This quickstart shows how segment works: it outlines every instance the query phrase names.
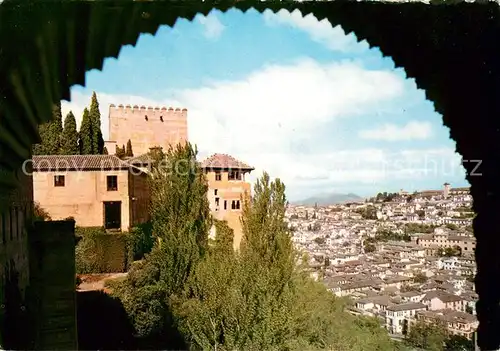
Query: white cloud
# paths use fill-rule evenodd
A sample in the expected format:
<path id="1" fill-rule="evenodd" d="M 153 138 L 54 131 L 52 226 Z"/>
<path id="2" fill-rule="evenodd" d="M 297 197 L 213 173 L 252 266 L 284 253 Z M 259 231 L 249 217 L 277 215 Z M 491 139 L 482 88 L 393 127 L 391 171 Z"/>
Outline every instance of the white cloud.
<path id="1" fill-rule="evenodd" d="M 209 39 L 217 39 L 222 33 L 225 27 L 217 17 L 214 13 L 211 13 L 206 16 L 198 16 L 198 20 L 204 27 L 204 36 Z"/>
<path id="2" fill-rule="evenodd" d="M 201 158 L 216 152 L 228 153 L 256 167 L 252 180 L 267 170 L 273 177 L 281 177 L 292 193 L 308 186 L 312 188 L 324 183 L 326 191 L 347 183 L 372 184 L 395 177 L 405 179 L 415 174 L 404 169 L 422 169 L 426 167 L 424 155 L 432 155 L 429 159 L 445 160 L 453 155 L 453 150 L 400 151 L 396 154 L 390 154 L 383 150 L 375 149 L 350 150 L 356 147 L 354 139 L 352 145 L 344 145 L 345 149 L 320 150 L 310 154 L 296 152 L 290 148 L 294 140 L 307 140 L 306 147 L 318 145 L 332 145 L 327 139 L 311 137 L 327 123 L 333 123 L 340 118 L 356 119 L 366 112 L 373 112 L 381 102 L 388 102 L 404 93 L 404 79 L 389 71 L 367 70 L 355 63 L 349 62 L 323 64 L 307 59 L 288 66 L 271 65 L 250 74 L 241 81 L 216 81 L 196 89 L 180 90 L 170 95 L 175 98 L 155 101 L 145 97 L 125 95 L 111 95 L 98 92 L 104 137 L 108 136 L 108 111 L 110 103 L 119 104 L 184 107 L 188 109 L 189 139 L 198 146 Z M 73 110 L 79 124 L 84 106 L 90 105 L 90 95 L 93 87 L 88 87 L 88 93 L 72 92 L 71 102 L 63 102 L 63 113 Z"/>
<path id="3" fill-rule="evenodd" d="M 432 136 L 432 125 L 428 122 L 410 121 L 405 125 L 400 127 L 393 124 L 385 124 L 377 128 L 368 130 L 362 130 L 359 132 L 359 136 L 364 139 L 377 140 L 390 141 L 413 140 L 422 140 L 427 139 Z"/>
<path id="4" fill-rule="evenodd" d="M 285 25 L 293 27 L 308 33 L 311 39 L 325 46 L 331 50 L 345 52 L 359 52 L 370 49 L 366 41 L 358 42 L 355 36 L 351 32 L 348 36 L 343 29 L 338 25 L 333 28 L 330 22 L 326 19 L 319 21 L 311 14 L 303 17 L 300 11 L 296 10 L 291 13 L 285 10 L 281 10 L 275 13 L 267 9 L 263 14 L 265 22 L 269 25 Z"/>

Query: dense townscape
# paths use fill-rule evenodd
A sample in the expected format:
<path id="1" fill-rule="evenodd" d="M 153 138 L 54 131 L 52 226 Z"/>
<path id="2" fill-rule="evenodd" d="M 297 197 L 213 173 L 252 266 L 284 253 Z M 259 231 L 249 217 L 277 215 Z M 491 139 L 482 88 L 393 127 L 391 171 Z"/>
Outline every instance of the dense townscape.
<path id="1" fill-rule="evenodd" d="M 408 337 L 409 326 L 428 324 L 439 324 L 458 339 L 472 342 L 478 323 L 475 314 L 477 295 L 474 291 L 473 278 L 475 274 L 475 239 L 472 232 L 472 199 L 468 188 L 452 188 L 446 183 L 443 190 L 417 192 L 410 194 L 404 191 L 393 194 L 381 193 L 363 203 L 355 203 L 327 206 L 311 206 L 289 205 L 287 209 L 288 223 L 293 232 L 293 240 L 296 247 L 305 252 L 313 276 L 324 283 L 330 292 L 340 297 L 348 297 L 350 301 L 348 309 L 351 314 L 377 317 L 394 339 Z"/>

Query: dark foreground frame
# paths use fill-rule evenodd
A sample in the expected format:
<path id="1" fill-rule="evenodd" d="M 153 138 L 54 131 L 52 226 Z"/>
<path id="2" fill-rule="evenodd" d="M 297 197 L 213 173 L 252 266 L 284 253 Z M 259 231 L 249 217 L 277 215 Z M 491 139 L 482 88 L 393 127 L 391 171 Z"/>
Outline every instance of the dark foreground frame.
<path id="1" fill-rule="evenodd" d="M 259 11 L 286 9 L 291 11 L 298 9 L 305 15 L 312 13 L 319 19 L 327 18 L 334 26 L 340 24 L 346 32 L 354 32 L 359 40 L 366 39 L 372 47 L 378 47 L 412 78 L 434 104 L 436 111 L 443 115 L 443 123 L 451 129 L 450 136 L 457 142 L 457 151 L 462 155 L 470 184 L 477 216 L 474 222 L 474 230 L 477 241 L 476 258 L 478 270 L 476 288 L 479 298 L 477 309 L 479 321 L 478 343 L 482 350 L 494 350 L 500 347 L 500 188 L 500 13 L 498 4 L 465 4 L 445 5 L 403 4 L 364 2 L 254 2 L 126 1 L 28 1 L 22 2 L 5 0 L 0 7 L 0 202 L 18 184 L 15 171 L 30 154 L 31 145 L 38 140 L 37 126 L 51 116 L 52 103 L 70 98 L 69 89 L 74 84 L 85 85 L 85 71 L 102 68 L 104 57 L 117 57 L 122 46 L 128 44 L 134 45 L 140 33 L 155 33 L 159 25 L 174 25 L 177 18 L 182 17 L 190 20 L 198 13 L 206 14 L 214 8 L 224 11 L 234 6 L 244 11 L 252 7 Z"/>

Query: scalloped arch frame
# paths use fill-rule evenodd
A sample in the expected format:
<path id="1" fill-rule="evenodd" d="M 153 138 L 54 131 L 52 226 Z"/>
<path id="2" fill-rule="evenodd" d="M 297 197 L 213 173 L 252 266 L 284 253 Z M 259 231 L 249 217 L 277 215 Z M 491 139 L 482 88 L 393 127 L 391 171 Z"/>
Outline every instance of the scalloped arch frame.
<path id="1" fill-rule="evenodd" d="M 196 2 L 192 1 L 78 1 L 54 2 L 29 1 L 21 2 L 5 0 L 0 7 L 0 198 L 18 186 L 12 170 L 18 168 L 30 155 L 31 145 L 39 140 L 37 125 L 50 119 L 52 104 L 62 99 L 69 99 L 71 85 L 85 85 L 85 74 L 88 70 L 101 69 L 105 58 L 118 56 L 122 45 L 135 45 L 140 33 L 155 34 L 160 25 L 173 26 L 178 18 L 192 20 L 197 13 L 206 15 L 214 8 L 224 12 L 233 7 L 244 12 L 253 7 L 256 11 L 300 10 L 303 16 L 312 14 L 319 20 L 328 19 L 332 26 L 340 25 L 347 33 L 354 32 L 359 41 L 365 40 L 373 47 L 379 47 L 383 54 L 392 58 L 396 67 L 403 68 L 408 78 L 414 78 L 419 89 L 423 89 L 443 118 L 443 123 L 450 128 L 450 136 L 457 142 L 457 150 L 463 157 L 477 215 L 474 221 L 474 231 L 477 239 L 476 258 L 477 263 L 476 290 L 479 296 L 477 308 L 479 322 L 478 343 L 482 350 L 497 350 L 500 346 L 500 254 L 500 222 L 497 217 L 500 212 L 500 98 L 500 25 L 499 6 L 494 3 L 485 4 L 463 3 L 452 5 L 403 4 L 347 1 L 323 1 L 313 2 L 271 1 L 261 2 L 239 1 Z"/>

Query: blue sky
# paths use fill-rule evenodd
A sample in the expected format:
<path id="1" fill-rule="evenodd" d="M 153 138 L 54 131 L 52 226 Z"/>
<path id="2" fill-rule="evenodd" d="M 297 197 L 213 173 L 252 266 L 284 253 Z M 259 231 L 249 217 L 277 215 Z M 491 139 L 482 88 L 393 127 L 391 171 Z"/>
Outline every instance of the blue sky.
<path id="1" fill-rule="evenodd" d="M 184 107 L 188 109 L 189 140 L 197 144 L 202 158 L 216 152 L 228 153 L 255 167 L 253 179 L 265 170 L 273 177 L 280 177 L 287 186 L 287 195 L 292 200 L 319 194 L 352 192 L 365 197 L 381 191 L 440 189 L 445 181 L 457 186 L 468 185 L 448 129 L 442 125 L 442 119 L 412 79 L 406 79 L 404 69 L 395 69 L 392 59 L 384 57 L 378 49 L 369 49 L 366 42 L 359 43 L 353 34 L 346 35 L 340 27 L 333 28 L 328 21 L 318 22 L 314 16 L 302 17 L 301 12 L 257 13 L 232 10 L 226 13 L 212 12 L 206 17 L 198 15 L 193 22 L 180 19 L 173 28 L 161 27 L 155 36 L 143 34 L 135 47 L 122 47 L 119 58 L 106 60 L 102 71 L 87 72 L 86 88 L 77 86 L 72 89 L 71 102 L 63 102 L 63 113 L 73 110 L 79 122 L 84 107 L 89 104 L 92 91 L 96 91 L 101 105 L 103 136 L 108 136 L 108 109 L 110 103 L 121 104 Z"/>

